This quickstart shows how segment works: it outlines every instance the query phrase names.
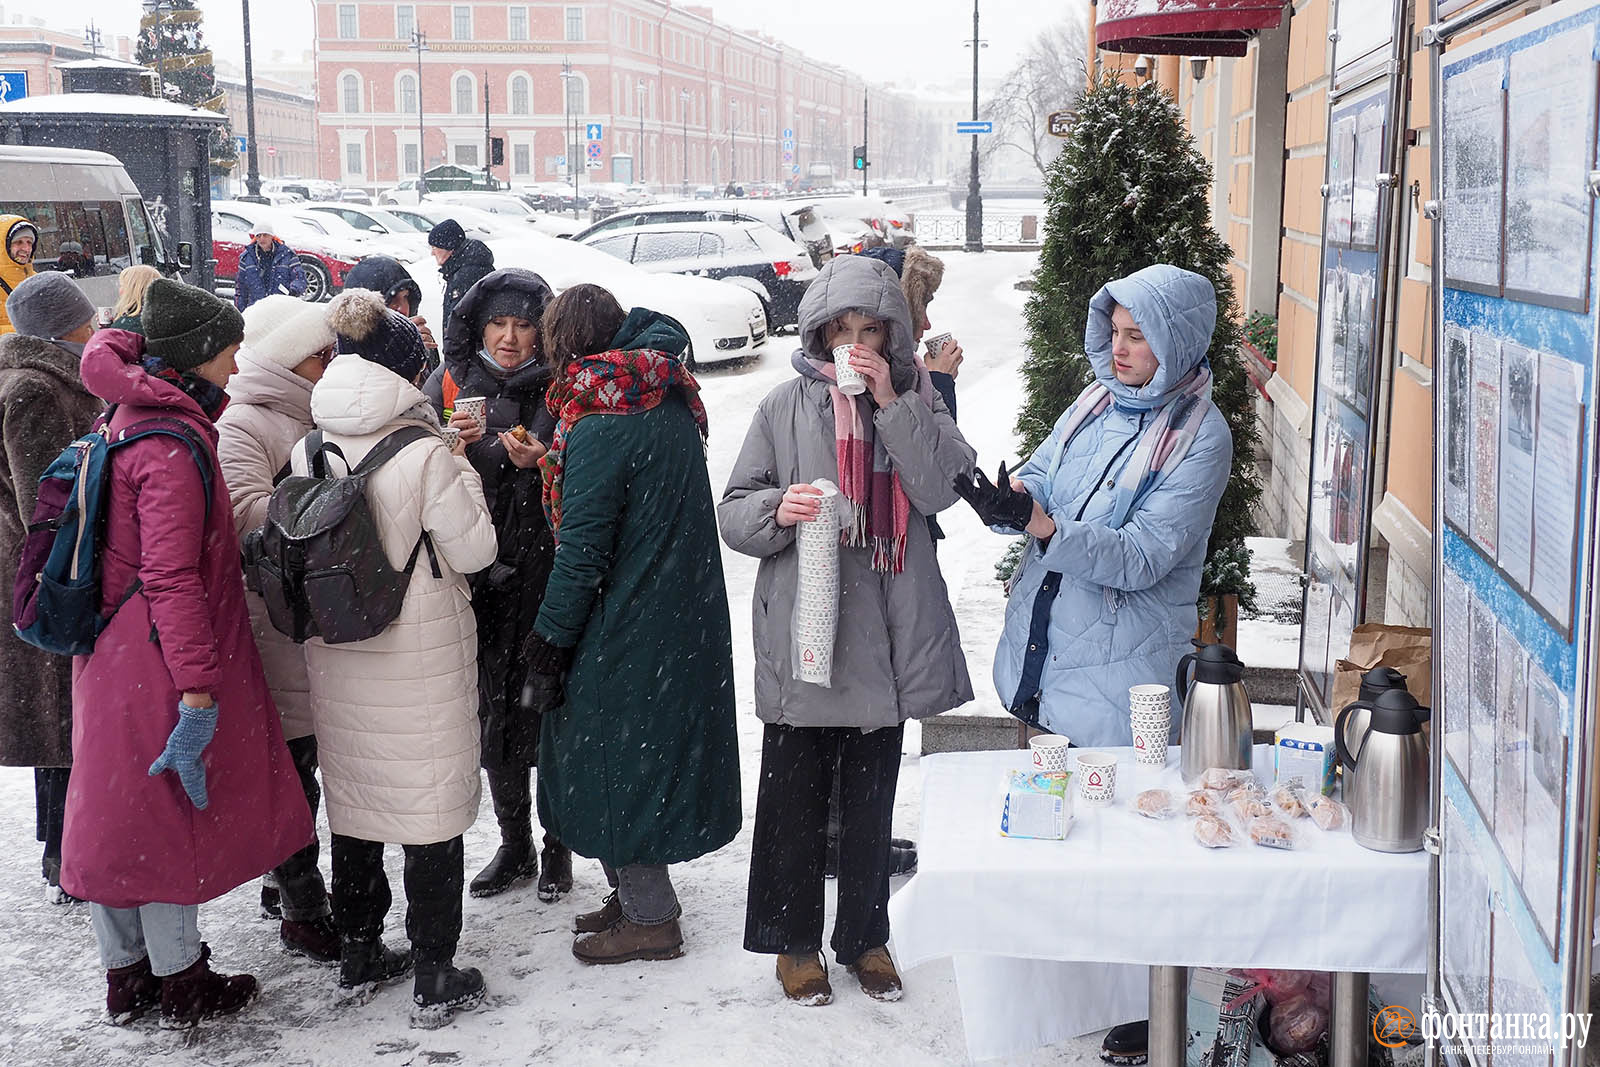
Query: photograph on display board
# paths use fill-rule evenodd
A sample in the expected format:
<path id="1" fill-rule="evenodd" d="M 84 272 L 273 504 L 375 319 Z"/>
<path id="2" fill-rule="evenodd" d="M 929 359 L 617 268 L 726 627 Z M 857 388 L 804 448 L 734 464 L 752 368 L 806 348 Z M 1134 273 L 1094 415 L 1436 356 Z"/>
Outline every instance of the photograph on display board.
<path id="1" fill-rule="evenodd" d="M 1475 595 L 1471 595 L 1469 611 L 1470 641 L 1470 682 L 1468 738 L 1468 785 L 1485 823 L 1492 828 L 1494 823 L 1496 708 L 1497 688 L 1496 684 L 1497 624 L 1494 612 Z"/>
<path id="2" fill-rule="evenodd" d="M 1553 956 L 1559 933 L 1559 914 L 1563 880 L 1562 851 L 1566 789 L 1567 746 L 1564 727 L 1568 705 L 1557 687 L 1536 663 L 1530 663 L 1528 674 L 1527 729 L 1528 741 L 1525 792 L 1524 854 L 1520 878 L 1523 893 Z"/>
<path id="3" fill-rule="evenodd" d="M 1469 781 L 1470 682 L 1472 673 L 1466 669 L 1442 671 L 1444 687 L 1443 721 L 1445 753 L 1463 781 Z M 1469 595 L 1466 583 L 1447 564 L 1444 569 L 1441 617 L 1443 655 L 1447 664 L 1466 664 L 1470 662 L 1470 642 Z"/>
<path id="4" fill-rule="evenodd" d="M 1464 819 L 1448 797 L 1444 803 L 1440 889 L 1442 896 L 1440 919 L 1442 950 L 1440 964 L 1442 981 L 1453 1008 L 1460 1013 L 1488 1012 L 1492 977 L 1490 891 L 1487 875 Z"/>
<path id="5" fill-rule="evenodd" d="M 1357 410 L 1363 414 L 1367 411 L 1372 387 L 1371 379 L 1374 363 L 1376 275 L 1372 273 L 1364 272 L 1351 276 L 1346 313 L 1349 318 L 1345 394 Z"/>
<path id="6" fill-rule="evenodd" d="M 1370 101 L 1356 116 L 1350 244 L 1355 248 L 1370 251 L 1377 249 L 1381 194 L 1377 184 L 1377 176 L 1383 168 L 1384 117 L 1387 109 L 1387 100 L 1380 96 Z"/>
<path id="7" fill-rule="evenodd" d="M 1467 330 L 1454 323 L 1448 323 L 1444 331 L 1443 360 L 1445 464 L 1444 514 L 1446 519 L 1465 534 L 1469 530 L 1470 424 L 1470 362 Z"/>
<path id="8" fill-rule="evenodd" d="M 1505 243 L 1505 290 L 1508 297 L 1578 311 L 1587 310 L 1589 272 L 1573 266 L 1590 262 L 1591 200 L 1586 181 L 1594 156 L 1596 72 L 1594 27 L 1584 26 L 1551 36 L 1512 53 L 1509 60 Z"/>
<path id="9" fill-rule="evenodd" d="M 1480 331 L 1472 331 L 1469 342 L 1471 373 L 1471 421 L 1472 443 L 1470 471 L 1470 518 L 1469 533 L 1472 540 L 1491 560 L 1497 558 L 1498 541 L 1497 532 L 1499 486 L 1500 390 L 1500 344 L 1498 339 Z"/>
<path id="10" fill-rule="evenodd" d="M 1364 445 L 1345 432 L 1341 426 L 1333 425 L 1332 432 L 1335 440 L 1331 468 L 1330 514 L 1328 530 L 1330 538 L 1338 545 L 1355 545 L 1361 536 L 1362 510 L 1362 489 L 1361 478 L 1365 470 L 1363 457 Z"/>
<path id="11" fill-rule="evenodd" d="M 1526 774 L 1528 743 L 1527 730 L 1528 656 L 1510 630 L 1503 625 L 1499 627 L 1496 672 L 1496 704 L 1498 711 L 1494 724 L 1495 832 L 1497 841 L 1510 869 L 1519 873 L 1523 866 Z"/>
<path id="12" fill-rule="evenodd" d="M 1502 434 L 1500 444 L 1500 491 L 1498 521 L 1499 566 L 1519 588 L 1526 591 L 1531 588 L 1532 548 L 1534 514 L 1535 428 L 1538 355 L 1533 350 L 1512 342 L 1502 344 Z"/>
<path id="13" fill-rule="evenodd" d="M 1445 282 L 1452 287 L 1499 296 L 1502 282 L 1501 234 L 1503 213 L 1505 120 L 1502 61 L 1493 59 L 1452 74 L 1445 80 L 1443 96 L 1444 122 L 1453 134 L 1441 158 L 1444 219 L 1446 223 L 1443 233 Z"/>
<path id="14" fill-rule="evenodd" d="M 1534 514 L 1530 593 L 1535 601 L 1550 617 L 1570 641 L 1577 560 L 1579 488 L 1583 458 L 1585 410 L 1583 404 L 1584 368 L 1566 359 L 1543 352 L 1539 357 L 1537 404 L 1535 408 Z"/>
<path id="15" fill-rule="evenodd" d="M 1349 340 L 1348 294 L 1350 274 L 1341 266 L 1324 271 L 1324 287 L 1321 310 L 1322 327 L 1322 358 L 1320 376 L 1325 387 L 1336 394 L 1342 393 Z"/>
<path id="16" fill-rule="evenodd" d="M 1326 581 L 1316 579 L 1313 573 L 1307 584 L 1300 660 L 1302 672 L 1318 701 L 1325 707 L 1331 699 L 1331 663 L 1327 656 L 1329 641 L 1332 594 L 1331 588 Z"/>
<path id="17" fill-rule="evenodd" d="M 1492 916 L 1491 954 L 1492 994 L 1494 1011 L 1503 1019 L 1510 1017 L 1540 1017 L 1559 1012 L 1538 980 L 1524 945 L 1515 932 L 1513 919 L 1502 896 L 1497 903 Z M 1493 1067 L 1546 1067 L 1552 1060 L 1553 1045 L 1530 1034 L 1516 1040 L 1504 1040 L 1496 1043 L 1493 1053 Z"/>
<path id="18" fill-rule="evenodd" d="M 1352 114 L 1337 119 L 1333 125 L 1329 141 L 1327 222 L 1326 239 L 1329 244 L 1343 246 L 1350 245 L 1354 186 L 1356 116 Z"/>

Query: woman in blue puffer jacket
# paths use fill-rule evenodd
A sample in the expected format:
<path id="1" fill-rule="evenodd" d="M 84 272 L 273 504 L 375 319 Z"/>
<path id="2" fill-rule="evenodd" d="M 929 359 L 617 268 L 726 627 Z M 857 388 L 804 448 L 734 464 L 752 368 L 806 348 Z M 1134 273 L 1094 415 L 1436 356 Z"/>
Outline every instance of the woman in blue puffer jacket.
<path id="1" fill-rule="evenodd" d="M 1169 682 L 1196 629 L 1201 572 L 1213 519 L 1231 469 L 1232 443 L 1229 426 L 1210 398 L 1211 373 L 1206 358 L 1216 320 L 1216 296 L 1209 279 L 1160 263 L 1106 285 L 1092 298 L 1084 345 L 1097 379 L 1058 420 L 1050 436 L 1020 469 L 991 486 L 982 475 L 957 487 L 998 532 L 1025 532 L 1031 536 L 1013 584 L 994 667 L 996 689 L 1014 715 L 1043 729 L 1067 735 L 1078 745 L 1097 747 L 1132 745 L 1127 689 L 1136 684 Z"/>

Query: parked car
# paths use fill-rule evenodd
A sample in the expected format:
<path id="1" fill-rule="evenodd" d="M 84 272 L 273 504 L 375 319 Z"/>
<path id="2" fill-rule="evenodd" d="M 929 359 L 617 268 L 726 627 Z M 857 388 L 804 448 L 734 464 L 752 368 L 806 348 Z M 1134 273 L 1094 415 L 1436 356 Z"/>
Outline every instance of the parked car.
<path id="1" fill-rule="evenodd" d="M 419 206 L 432 206 L 444 210 L 466 207 L 513 224 L 522 223 L 550 236 L 569 236 L 583 226 L 582 222 L 569 219 L 563 220 L 555 216 L 532 209 L 521 196 L 507 193 L 470 192 L 463 191 L 427 195 Z"/>
<path id="2" fill-rule="evenodd" d="M 903 248 L 916 240 L 912 216 L 883 198 L 852 195 L 836 197 L 819 197 L 806 200 L 825 221 L 832 236 L 836 252 L 858 251 L 879 242 Z"/>
<path id="3" fill-rule="evenodd" d="M 340 191 L 337 202 L 369 205 L 373 203 L 371 195 L 366 191 L 361 189 L 345 188 Z"/>
<path id="4" fill-rule="evenodd" d="M 312 211 L 309 205 L 298 205 L 289 211 L 292 218 L 307 228 L 338 240 L 352 242 L 360 249 L 358 255 L 379 253 L 404 259 L 418 254 L 417 243 L 410 236 L 393 236 L 386 233 L 376 233 L 352 225 L 336 215 Z"/>
<path id="5" fill-rule="evenodd" d="M 361 233 L 383 237 L 390 241 L 403 242 L 406 250 L 397 257 L 406 260 L 426 252 L 426 237 L 419 235 L 417 226 L 383 208 L 339 203 L 316 203 L 305 205 L 302 211 L 309 214 L 334 217 Z"/>
<path id="6" fill-rule="evenodd" d="M 394 205 L 398 204 L 415 205 L 419 199 L 416 178 L 409 178 L 400 182 L 395 186 L 380 193 L 378 200 L 379 205 Z"/>
<path id="7" fill-rule="evenodd" d="M 809 201 L 754 201 L 746 200 L 716 200 L 708 202 L 682 201 L 655 204 L 621 211 L 575 234 L 573 239 L 583 241 L 595 234 L 636 226 L 676 222 L 723 221 L 764 223 L 781 235 L 803 246 L 811 256 L 814 266 L 820 267 L 833 255 L 834 243 L 827 229 Z"/>
<path id="8" fill-rule="evenodd" d="M 428 203 L 414 207 L 390 206 L 384 210 L 411 224 L 425 236 L 435 225 L 447 218 L 453 218 L 462 226 L 468 237 L 486 241 L 494 237 L 516 236 L 524 232 L 516 221 L 506 216 L 496 216 L 465 206 Z"/>
<path id="9" fill-rule="evenodd" d="M 499 267 L 521 267 L 538 272 L 557 292 L 585 281 L 607 287 L 624 307 L 644 306 L 675 318 L 691 338 L 690 365 L 754 358 L 765 351 L 767 331 L 760 299 L 749 290 L 703 278 L 648 273 L 594 249 L 530 231 L 520 236 L 487 241 Z M 431 256 L 408 265 L 423 291 L 423 313 L 431 323 L 439 320 L 443 282 Z"/>
<path id="10" fill-rule="evenodd" d="M 274 233 L 294 251 L 305 269 L 307 286 L 301 298 L 313 302 L 328 300 L 343 287 L 345 275 L 354 267 L 359 257 L 349 253 L 335 253 L 317 239 L 319 235 L 290 223 L 273 225 Z M 212 204 L 212 256 L 216 260 L 215 277 L 219 287 L 231 290 L 237 275 L 239 258 L 251 241 L 250 232 L 263 221 L 261 215 L 252 220 L 239 213 L 237 202 L 223 201 Z M 244 206 L 258 209 L 261 205 L 249 204 Z"/>
<path id="11" fill-rule="evenodd" d="M 769 331 L 798 325 L 798 307 L 805 290 L 818 273 L 805 249 L 764 224 L 702 221 L 638 226 L 598 234 L 582 243 L 650 272 L 688 274 L 727 282 L 755 293 L 761 301 Z"/>

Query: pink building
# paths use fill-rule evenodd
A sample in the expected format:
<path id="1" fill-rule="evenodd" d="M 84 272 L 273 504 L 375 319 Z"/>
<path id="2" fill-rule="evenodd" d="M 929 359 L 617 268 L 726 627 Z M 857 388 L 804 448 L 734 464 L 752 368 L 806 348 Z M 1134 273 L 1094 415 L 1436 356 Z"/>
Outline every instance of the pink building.
<path id="1" fill-rule="evenodd" d="M 775 41 L 718 24 L 706 8 L 673 6 L 660 0 L 593 0 L 583 3 L 508 3 L 503 0 L 401 3 L 316 0 L 320 176 L 353 185 L 387 185 L 443 162 L 481 169 L 485 162 L 485 93 L 490 134 L 505 139 L 504 164 L 493 168 L 494 176 L 517 185 L 563 178 L 564 128 L 572 129 L 578 157 L 585 156 L 588 127 L 600 124 L 600 168 L 584 170 L 584 179 L 704 184 L 784 179 L 814 161 L 830 162 L 841 177 L 849 171 L 852 146 L 861 142 L 864 83 L 859 76 L 810 59 Z M 874 90 L 870 134 L 879 146 L 892 114 L 910 104 Z M 421 58 L 413 48 L 414 30 L 427 39 Z"/>

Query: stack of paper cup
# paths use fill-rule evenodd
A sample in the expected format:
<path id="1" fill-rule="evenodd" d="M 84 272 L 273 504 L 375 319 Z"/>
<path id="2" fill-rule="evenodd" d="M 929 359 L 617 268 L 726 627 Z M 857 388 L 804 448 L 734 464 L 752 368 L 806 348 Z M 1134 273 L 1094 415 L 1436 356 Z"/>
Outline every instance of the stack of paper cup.
<path id="1" fill-rule="evenodd" d="M 800 680 L 826 686 L 830 686 L 838 610 L 839 576 L 839 491 L 829 480 L 813 483 L 822 491 L 818 497 L 819 513 L 815 519 L 799 524 L 797 535 L 799 574 L 793 630 L 794 676 Z"/>
<path id="2" fill-rule="evenodd" d="M 1129 694 L 1133 745 L 1137 764 L 1161 767 L 1166 764 L 1171 722 L 1171 691 L 1166 685 L 1147 684 L 1130 687 Z"/>
<path id="3" fill-rule="evenodd" d="M 833 349 L 833 356 L 837 386 L 842 393 L 854 396 L 867 392 L 867 384 L 860 371 L 851 364 L 852 345 L 842 345 Z"/>

